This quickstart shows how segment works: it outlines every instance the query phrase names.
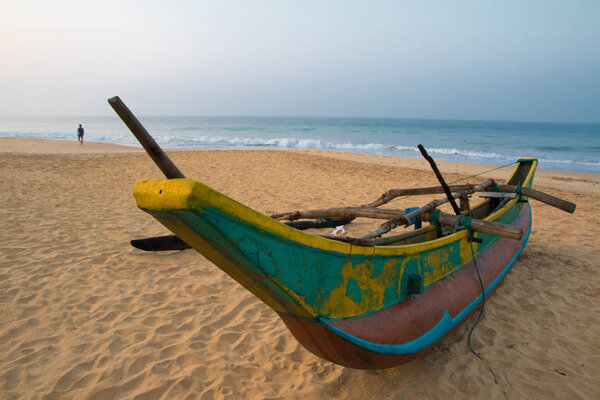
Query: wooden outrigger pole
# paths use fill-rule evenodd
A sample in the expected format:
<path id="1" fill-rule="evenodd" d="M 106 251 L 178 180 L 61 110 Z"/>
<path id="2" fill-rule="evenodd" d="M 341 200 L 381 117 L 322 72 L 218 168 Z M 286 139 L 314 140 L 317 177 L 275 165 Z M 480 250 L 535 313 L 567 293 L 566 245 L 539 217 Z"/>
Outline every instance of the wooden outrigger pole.
<path id="1" fill-rule="evenodd" d="M 118 96 L 114 96 L 107 101 L 138 140 L 148 154 L 163 173 L 168 179 L 185 178 L 184 175 L 164 152 L 134 115 Z"/>

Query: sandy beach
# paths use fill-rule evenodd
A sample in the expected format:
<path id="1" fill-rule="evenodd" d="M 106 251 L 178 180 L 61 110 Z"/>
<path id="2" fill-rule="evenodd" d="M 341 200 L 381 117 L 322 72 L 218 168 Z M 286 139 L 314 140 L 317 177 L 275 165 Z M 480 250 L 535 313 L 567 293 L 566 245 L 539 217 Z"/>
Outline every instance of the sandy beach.
<path id="1" fill-rule="evenodd" d="M 599 399 L 600 391 L 600 175 L 546 170 L 537 171 L 533 187 L 577 203 L 573 216 L 532 200 L 533 228 L 527 245 L 502 286 L 487 300 L 484 316 L 473 336 L 473 346 L 486 360 L 482 362 L 468 350 L 466 338 L 477 316 L 473 316 L 425 357 L 395 368 L 378 371 L 350 370 L 320 359 L 298 344 L 275 313 L 194 250 L 150 254 L 130 247 L 129 240 L 170 233 L 136 206 L 132 192 L 137 178 L 162 178 L 160 171 L 141 149 L 98 143 L 11 138 L 0 138 L 0 221 L 0 399 L 280 399 L 464 399 Z M 264 213 L 367 203 L 388 189 L 437 185 L 435 177 L 424 160 L 319 151 L 257 150 L 206 150 L 202 151 L 167 151 L 182 172 Z M 496 167 L 440 161 L 440 169 L 448 181 L 456 181 Z M 502 168 L 468 179 L 472 184 L 490 177 L 502 182 L 512 169 Z M 399 200 L 397 208 L 426 204 L 428 197 Z M 369 227 L 366 221 L 349 228 L 351 232 Z M 498 376 L 496 384 L 489 368 Z"/>

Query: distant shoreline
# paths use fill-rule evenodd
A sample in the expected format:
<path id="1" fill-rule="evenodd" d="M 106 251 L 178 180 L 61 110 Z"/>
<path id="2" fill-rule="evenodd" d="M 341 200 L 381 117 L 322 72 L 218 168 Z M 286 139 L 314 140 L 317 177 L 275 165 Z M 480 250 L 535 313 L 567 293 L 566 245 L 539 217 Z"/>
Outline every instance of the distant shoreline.
<path id="1" fill-rule="evenodd" d="M 82 146 L 76 140 L 23 138 L 15 137 L 8 138 L 0 136 L 0 153 L 42 154 L 69 155 L 81 154 L 144 153 L 142 148 L 102 142 L 85 142 Z M 351 161 L 385 167 L 391 166 L 426 171 L 431 171 L 428 163 L 421 159 L 415 158 L 334 151 L 330 150 L 296 149 L 262 149 L 258 148 L 240 149 L 171 149 L 165 148 L 168 154 L 199 152 L 220 152 L 224 153 L 237 152 L 288 152 L 292 153 L 314 155 L 331 159 Z M 561 187 L 566 190 L 581 191 L 589 193 L 600 193 L 600 173 L 567 171 L 538 168 L 535 182 L 536 186 Z M 501 180 L 511 172 L 512 166 L 501 168 L 497 165 L 453 161 L 435 160 L 443 173 L 454 173 L 471 176 L 481 173 Z M 477 182 L 479 177 L 474 177 L 472 182 Z M 402 182 L 398 182 L 398 187 L 403 187 Z"/>

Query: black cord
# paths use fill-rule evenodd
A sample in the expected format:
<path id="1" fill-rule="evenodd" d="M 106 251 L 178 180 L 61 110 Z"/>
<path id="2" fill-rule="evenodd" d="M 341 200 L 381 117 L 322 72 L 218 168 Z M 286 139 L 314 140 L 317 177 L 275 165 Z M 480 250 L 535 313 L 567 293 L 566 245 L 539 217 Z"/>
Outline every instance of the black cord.
<path id="1" fill-rule="evenodd" d="M 468 341 L 468 346 L 470 350 L 474 355 L 485 363 L 488 367 L 493 375 L 495 384 L 498 385 L 498 381 L 496 375 L 490 365 L 484 360 L 482 356 L 473 349 L 471 342 L 474 331 L 481 319 L 483 314 L 485 303 L 485 290 L 484 286 L 477 264 L 473 248 L 472 240 L 469 234 L 469 242 L 472 255 L 473 261 L 477 274 L 481 288 L 482 298 L 482 305 L 478 317 L 469 334 Z"/>

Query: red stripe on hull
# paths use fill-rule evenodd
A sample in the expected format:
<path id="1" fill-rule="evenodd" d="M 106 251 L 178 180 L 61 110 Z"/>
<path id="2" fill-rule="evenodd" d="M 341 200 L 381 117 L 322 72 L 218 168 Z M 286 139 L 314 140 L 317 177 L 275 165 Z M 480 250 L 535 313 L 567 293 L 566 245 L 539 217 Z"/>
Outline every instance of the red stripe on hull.
<path id="1" fill-rule="evenodd" d="M 361 317 L 343 320 L 327 321 L 333 326 L 353 336 L 373 343 L 390 345 L 407 343 L 416 339 L 428 332 L 439 322 L 446 311 L 454 318 L 468 306 L 481 292 L 481 287 L 472 261 L 453 274 L 427 289 L 423 293 L 371 314 Z M 323 325 L 317 320 L 308 320 L 281 314 L 281 318 L 291 332 L 302 345 L 318 356 L 344 366 L 362 369 L 381 369 L 400 365 L 424 354 L 436 344 L 410 354 L 400 355 L 385 354 L 369 350 L 341 337 Z M 501 273 L 521 247 L 521 241 L 499 238 L 495 242 L 477 256 L 477 263 L 485 288 Z M 528 231 L 530 222 L 530 208 L 528 203 L 514 225 L 521 227 L 524 233 Z M 444 337 L 457 327 L 455 325 Z M 468 318 L 464 317 L 457 326 Z"/>
<path id="2" fill-rule="evenodd" d="M 343 338 L 324 326 L 318 320 L 305 320 L 295 317 L 282 314 L 278 314 L 293 335 L 306 349 L 319 357 L 340 365 L 347 367 L 359 369 L 379 369 L 390 368 L 410 361 L 426 353 L 428 349 L 408 355 L 390 355 L 371 351 L 357 345 Z"/>

